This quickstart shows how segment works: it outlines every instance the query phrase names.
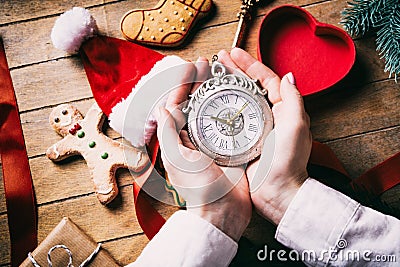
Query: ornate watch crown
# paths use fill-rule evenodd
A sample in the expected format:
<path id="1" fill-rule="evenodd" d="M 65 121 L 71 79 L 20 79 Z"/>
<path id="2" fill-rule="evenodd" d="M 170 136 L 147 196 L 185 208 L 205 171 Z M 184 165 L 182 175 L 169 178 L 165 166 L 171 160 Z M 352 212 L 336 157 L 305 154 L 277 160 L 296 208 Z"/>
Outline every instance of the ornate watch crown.
<path id="1" fill-rule="evenodd" d="M 253 94 L 265 95 L 268 92 L 264 89 L 261 89 L 257 84 L 257 80 L 252 79 L 243 75 L 227 74 L 226 67 L 221 63 L 217 61 L 213 61 L 211 68 L 211 73 L 213 77 L 207 80 L 201 84 L 197 90 L 191 95 L 187 107 L 183 108 L 182 111 L 187 114 L 192 110 L 195 111 L 196 105 L 201 104 L 202 100 L 208 97 L 209 93 L 214 90 L 221 86 L 225 85 L 238 86 L 248 90 Z"/>

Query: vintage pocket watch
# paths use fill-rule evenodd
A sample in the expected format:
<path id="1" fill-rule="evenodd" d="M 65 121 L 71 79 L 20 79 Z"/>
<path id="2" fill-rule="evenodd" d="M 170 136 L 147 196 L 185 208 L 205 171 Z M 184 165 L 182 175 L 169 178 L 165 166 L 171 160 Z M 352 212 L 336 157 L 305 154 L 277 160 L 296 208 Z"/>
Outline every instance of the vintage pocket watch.
<path id="1" fill-rule="evenodd" d="M 188 129 L 191 140 L 198 149 L 213 159 L 217 164 L 225 166 L 236 166 L 247 163 L 260 155 L 263 142 L 268 134 L 273 129 L 273 120 L 271 110 L 268 103 L 265 98 L 266 90 L 261 89 L 256 82 L 243 74 L 228 74 L 225 66 L 218 61 L 214 61 L 211 68 L 211 73 L 213 77 L 207 80 L 192 94 L 187 106 L 182 111 L 188 115 Z"/>

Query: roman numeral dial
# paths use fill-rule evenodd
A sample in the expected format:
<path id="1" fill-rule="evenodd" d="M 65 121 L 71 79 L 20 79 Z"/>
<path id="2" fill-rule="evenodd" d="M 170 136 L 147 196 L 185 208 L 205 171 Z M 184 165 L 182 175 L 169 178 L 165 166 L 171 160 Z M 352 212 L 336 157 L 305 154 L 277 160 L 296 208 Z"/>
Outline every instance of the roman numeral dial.
<path id="1" fill-rule="evenodd" d="M 241 74 L 240 75 L 228 73 L 227 67 L 215 60 L 211 68 L 211 73 L 213 77 L 201 84 L 199 88 L 194 92 L 187 106 L 183 111 L 188 115 L 188 129 L 191 140 L 198 149 L 213 159 L 218 164 L 226 166 L 237 166 L 248 162 L 260 155 L 262 146 L 266 137 L 273 127 L 273 120 L 270 108 L 264 96 L 266 91 L 259 88 L 255 81 Z"/>
<path id="2" fill-rule="evenodd" d="M 199 111 L 199 115 L 197 119 L 197 126 L 201 143 L 209 150 L 217 154 L 229 156 L 238 155 L 245 153 L 253 147 L 262 135 L 264 123 L 264 117 L 257 101 L 249 94 L 241 91 L 229 90 L 224 90 L 216 93 L 204 101 Z"/>

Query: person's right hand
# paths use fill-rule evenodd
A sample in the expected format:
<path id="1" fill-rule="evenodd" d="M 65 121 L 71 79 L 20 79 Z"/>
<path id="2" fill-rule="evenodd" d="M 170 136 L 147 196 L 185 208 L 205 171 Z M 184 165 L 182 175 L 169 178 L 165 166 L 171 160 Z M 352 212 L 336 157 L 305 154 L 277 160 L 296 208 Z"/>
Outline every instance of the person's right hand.
<path id="1" fill-rule="evenodd" d="M 187 99 L 191 89 L 193 93 L 209 73 L 208 61 L 201 57 L 196 64 L 196 71 L 189 64 L 187 73 L 182 76 L 187 76 L 186 82 L 179 86 L 169 94 L 165 108 L 159 108 L 154 114 L 158 122 L 157 135 L 160 144 L 162 160 L 170 181 L 179 194 L 185 199 L 187 211 L 195 214 L 214 225 L 237 242 L 250 221 L 252 208 L 248 185 L 244 168 L 238 167 L 223 167 L 218 165 L 210 158 L 195 148 L 191 142 L 187 132 L 182 126 L 187 122 L 180 108 Z M 193 77 L 193 71 L 197 73 L 196 81 L 193 85 L 187 82 Z"/>
<path id="2" fill-rule="evenodd" d="M 293 74 L 288 73 L 281 80 L 275 73 L 246 52 L 238 48 L 234 48 L 231 52 L 221 51 L 218 55 L 219 60 L 226 65 L 241 70 L 253 79 L 258 79 L 263 88 L 267 89 L 269 101 L 273 104 L 272 110 L 274 121 L 274 136 L 269 136 L 264 144 L 263 150 L 260 158 L 250 164 L 247 168 L 247 174 L 249 181 L 252 201 L 256 209 L 260 214 L 278 225 L 291 201 L 302 184 L 309 177 L 306 168 L 311 150 L 312 141 L 309 118 L 304 108 L 302 97 L 296 87 Z M 272 156 L 270 151 L 274 149 Z"/>

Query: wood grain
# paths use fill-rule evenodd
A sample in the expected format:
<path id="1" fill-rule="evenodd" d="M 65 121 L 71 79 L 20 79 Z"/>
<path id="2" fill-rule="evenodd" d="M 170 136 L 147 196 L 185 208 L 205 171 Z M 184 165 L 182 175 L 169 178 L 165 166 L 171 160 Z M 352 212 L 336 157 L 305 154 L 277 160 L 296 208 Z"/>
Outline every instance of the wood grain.
<path id="1" fill-rule="evenodd" d="M 30 164 L 35 188 L 40 188 L 36 194 L 37 203 L 41 204 L 82 195 L 94 193 L 93 184 L 87 165 L 83 158 L 79 157 L 75 157 L 58 164 L 50 162 L 48 158 L 43 156 L 36 158 L 30 160 Z M 132 183 L 134 179 L 128 170 L 122 170 L 117 172 L 116 179 L 119 186 L 124 186 Z M 48 177 L 53 177 L 52 179 L 48 179 Z"/>
<path id="2" fill-rule="evenodd" d="M 5 199 L 4 189 L 3 176 L 2 167 L 0 164 L 0 214 L 2 214 L 6 212 L 7 211 Z M 1 226 L 0 228 L 1 230 Z"/>
<path id="3" fill-rule="evenodd" d="M 44 105 L 56 105 L 67 101 L 84 99 L 91 96 L 91 92 L 81 63 L 78 57 L 70 57 L 55 61 L 45 62 L 12 71 L 12 75 L 19 105 L 21 111 L 40 108 Z M 179 50 L 171 51 L 159 50 L 165 53 L 173 53 L 181 56 L 186 59 L 194 61 L 201 55 L 210 58 L 221 49 L 229 49 L 231 40 L 230 40 L 236 29 L 236 23 L 232 23 L 222 26 L 201 30 L 194 40 L 185 47 Z M 10 67 L 32 63 L 30 62 L 14 62 L 15 58 L 28 61 L 30 56 L 35 56 L 32 60 L 40 62 L 65 55 L 51 46 L 48 35 L 46 44 L 35 39 L 35 40 L 28 39 L 21 44 L 20 40 L 15 44 L 7 44 L 7 35 L 3 37 L 5 39 L 7 55 Z M 367 58 L 368 62 L 359 61 L 360 68 L 366 69 L 366 66 L 373 66 L 372 73 L 381 73 L 381 75 L 377 76 L 366 75 L 368 81 L 386 78 L 386 74 L 382 73 L 383 64 L 376 53 L 372 53 L 373 44 L 367 43 L 366 47 L 361 46 L 357 47 L 360 55 L 377 55 L 374 57 L 358 57 L 361 58 Z M 113 8 L 106 7 L 106 11 L 103 12 L 102 8 L 94 8 L 92 11 L 97 14 L 103 14 L 103 20 L 114 22 L 119 15 L 115 15 L 114 9 L 121 10 L 115 3 Z M 339 3 L 343 5 L 345 1 L 335 1 L 309 7 L 307 9 L 314 14 L 320 15 L 321 10 L 332 9 L 331 5 Z M 340 18 L 338 12 L 328 15 L 324 15 L 316 16 L 318 20 L 330 22 L 336 21 L 336 25 Z M 42 24 L 49 26 L 47 30 L 37 25 L 25 25 L 26 28 L 40 29 L 41 33 L 50 31 L 53 21 L 46 21 Z M 257 31 L 251 31 L 249 35 L 248 44 L 255 44 L 257 39 Z M 256 44 L 246 49 L 256 57 Z M 257 28 L 262 21 L 260 17 L 255 20 L 253 28 Z M 19 32 L 21 30 L 15 29 L 9 29 L 14 25 L 10 25 L 6 29 L 11 33 Z M 29 34 L 29 38 L 36 38 L 41 35 L 34 32 Z M 209 48 L 210 40 L 218 40 L 217 44 Z M 41 45 L 32 47 L 31 44 L 36 42 L 43 44 L 45 48 Z M 27 56 L 21 57 L 13 56 L 15 55 L 25 54 Z M 70 91 L 72 87 L 74 91 L 72 99 Z M 44 55 L 45 51 L 52 51 L 48 54 Z M 25 51 L 30 51 L 31 53 L 22 52 L 21 49 Z M 45 76 L 39 75 L 46 72 Z M 26 23 L 38 23 L 37 21 Z M 29 47 L 23 47 L 25 43 Z M 117 35 L 116 32 L 111 35 Z M 54 57 L 51 55 L 55 53 Z"/>
<path id="4" fill-rule="evenodd" d="M 135 261 L 140 254 L 144 247 L 147 245 L 148 241 L 147 237 L 143 234 L 136 235 L 113 241 L 105 242 L 103 246 L 113 257 L 121 266 L 123 266 Z"/>
<path id="5" fill-rule="evenodd" d="M 400 124 L 400 85 L 391 80 L 381 81 L 363 87 L 353 88 L 346 88 L 315 97 L 306 99 L 306 104 L 311 120 L 311 129 L 315 140 L 324 141 L 332 140 L 361 133 L 369 132 L 398 125 Z"/>
<path id="6" fill-rule="evenodd" d="M 333 150 L 341 161 L 351 177 L 355 178 L 374 166 L 400 151 L 400 126 L 396 126 L 396 127 L 359 135 L 330 142 L 327 143 Z"/>
<path id="7" fill-rule="evenodd" d="M 138 224 L 136 219 L 133 199 L 133 190 L 132 186 L 125 186 L 120 188 L 120 193 L 117 199 L 116 199 L 107 206 L 101 205 L 93 193 L 79 197 L 46 205 L 39 205 L 38 209 L 39 221 L 39 232 L 38 237 L 39 241 L 43 240 L 47 235 L 59 222 L 64 217 L 69 217 L 87 233 L 97 241 L 101 242 L 106 240 L 119 238 L 135 234 L 142 233 L 142 231 Z M 161 208 L 160 213 L 167 217 L 177 209 L 166 206 L 158 202 L 152 202 L 156 209 Z"/>
<path id="8" fill-rule="evenodd" d="M 79 57 L 71 57 L 54 61 L 42 62 L 54 58 L 64 56 L 64 53 L 53 48 L 48 37 L 46 43 L 38 46 L 31 47 L 31 44 L 40 41 L 28 39 L 21 44 L 20 40 L 14 44 L 7 44 L 9 39 L 4 35 L 7 55 L 10 67 L 27 64 L 30 56 L 35 57 L 31 59 L 42 63 L 11 71 L 19 105 L 21 111 L 40 108 L 44 105 L 53 105 L 62 103 L 67 101 L 83 99 L 91 96 L 91 92 Z M 201 55 L 210 58 L 221 49 L 229 49 L 231 40 L 236 28 L 236 22 L 201 30 L 191 42 L 183 48 L 178 50 L 158 50 L 167 54 L 176 54 L 186 59 L 194 61 Z M 357 76 L 370 77 L 367 79 L 363 78 L 357 79 L 365 82 L 387 78 L 383 72 L 383 63 L 374 51 L 374 44 L 362 42 L 357 48 L 359 55 L 358 66 L 362 69 L 369 69 L 374 75 L 367 73 L 362 73 Z M 314 14 L 318 14 L 325 9 L 332 9 L 330 2 L 306 8 Z M 106 11 L 100 12 L 100 8 L 92 9 L 97 13 L 102 13 L 105 20 L 116 20 L 115 12 L 109 11 L 108 5 Z M 316 17 L 322 21 L 338 22 L 340 18 L 338 12 L 333 15 Z M 251 31 L 248 37 L 248 44 L 257 44 L 257 31 Z M 37 25 L 26 25 L 27 28 L 40 29 L 41 33 L 50 31 L 51 27 L 45 30 Z M 251 45 L 247 49 L 252 55 L 256 56 L 256 45 Z M 261 22 L 261 16 L 254 21 L 252 28 L 257 28 Z M 7 31 L 14 33 L 20 31 L 16 29 L 9 30 L 13 25 L 7 27 Z M 211 40 L 219 40 L 210 50 L 210 43 L 216 43 Z M 52 25 L 53 21 L 45 21 L 43 25 Z M 38 34 L 34 33 L 28 38 L 37 38 Z M 70 91 L 72 87 L 74 92 L 72 99 Z M 25 60 L 26 62 L 17 62 L 13 60 Z M 15 55 L 26 54 L 23 58 Z M 323 5 L 327 7 L 316 8 Z M 20 50 L 31 52 L 29 54 Z M 39 75 L 46 72 L 45 76 Z M 341 5 L 345 1 L 339 1 Z M 36 21 L 28 23 L 39 23 Z"/>
<path id="9" fill-rule="evenodd" d="M 87 233 L 97 241 L 102 241 L 107 240 L 111 235 L 115 238 L 121 237 L 142 232 L 136 220 L 133 202 L 132 187 L 125 187 L 121 189 L 119 198 L 109 207 L 101 205 L 94 194 L 94 193 L 73 199 L 69 199 L 61 202 L 57 202 L 51 205 L 38 206 L 39 227 L 38 238 L 39 242 L 43 240 L 48 234 L 59 222 L 64 217 L 68 217 L 81 227 L 83 231 Z"/>
<path id="10" fill-rule="evenodd" d="M 51 30 L 57 17 L 47 17 L 37 20 L 32 20 L 15 24 L 11 24 L 6 26 L 0 27 L 0 34 L 3 39 L 8 62 L 10 68 L 32 64 L 37 64 L 46 61 L 67 56 L 65 52 L 56 49 L 52 44 L 50 37 Z M 104 7 L 97 7 L 89 10 L 96 19 L 100 32 L 106 32 L 106 25 L 104 11 Z"/>
<path id="11" fill-rule="evenodd" d="M 1 1 L 2 7 L 0 10 L 0 25 L 3 24 L 26 20 L 50 15 L 64 12 L 67 9 L 71 8 L 75 6 L 80 6 L 87 7 L 104 3 L 100 0 L 85 0 L 81 1 L 75 0 L 64 0 L 60 1 L 44 0 L 28 0 L 30 1 L 22 0 L 13 0 L 9 1 L 5 0 L 6 1 Z"/>
<path id="12" fill-rule="evenodd" d="M 0 258 L 0 264 L 6 264 L 10 262 L 10 256 L 11 258 L 10 251 L 10 244 L 9 240 L 10 240 L 8 229 L 8 224 L 7 215 L 5 214 L 1 214 L 3 215 L 0 215 Z"/>
<path id="13" fill-rule="evenodd" d="M 41 64 L 28 66 L 24 68 L 18 69 L 11 71 L 15 91 L 20 111 L 23 112 L 28 110 L 37 109 L 46 106 L 51 106 L 68 101 L 69 102 L 86 98 L 91 97 L 92 94 L 87 77 L 80 59 L 77 56 L 72 58 L 62 59 L 55 61 L 51 61 Z"/>

